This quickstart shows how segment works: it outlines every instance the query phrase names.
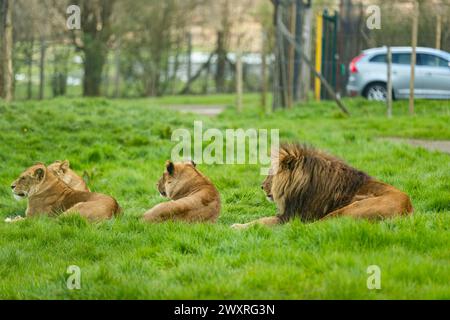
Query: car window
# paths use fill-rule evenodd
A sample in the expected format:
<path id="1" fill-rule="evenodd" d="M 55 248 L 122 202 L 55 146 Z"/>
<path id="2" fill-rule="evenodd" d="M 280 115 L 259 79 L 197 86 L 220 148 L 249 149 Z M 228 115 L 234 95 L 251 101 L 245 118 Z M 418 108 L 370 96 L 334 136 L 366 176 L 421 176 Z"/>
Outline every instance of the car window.
<path id="1" fill-rule="evenodd" d="M 424 66 L 437 67 L 447 67 L 448 65 L 448 61 L 444 59 L 434 55 L 428 54 L 419 54 L 418 57 L 418 65 Z"/>
<path id="2" fill-rule="evenodd" d="M 394 53 L 392 56 L 392 62 L 395 64 L 405 64 L 410 65 L 411 63 L 411 54 L 409 53 Z"/>
<path id="3" fill-rule="evenodd" d="M 370 63 L 371 62 L 386 63 L 386 54 L 380 54 L 376 55 L 370 59 Z"/>

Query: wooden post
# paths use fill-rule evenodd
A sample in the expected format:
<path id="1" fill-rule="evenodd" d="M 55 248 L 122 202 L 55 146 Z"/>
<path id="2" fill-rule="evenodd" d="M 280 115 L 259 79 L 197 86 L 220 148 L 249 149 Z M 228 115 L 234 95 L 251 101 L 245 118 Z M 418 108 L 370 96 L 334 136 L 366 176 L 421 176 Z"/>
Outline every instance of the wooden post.
<path id="1" fill-rule="evenodd" d="M 387 48 L 387 100 L 386 98 L 387 106 L 387 117 L 390 118 L 392 117 L 392 53 L 391 48 L 389 45 Z"/>
<path id="2" fill-rule="evenodd" d="M 188 81 L 191 77 L 192 71 L 192 33 L 189 31 L 187 35 L 188 46 L 187 59 L 187 77 Z"/>
<path id="3" fill-rule="evenodd" d="M 5 1 L 4 0 L 0 0 L 0 97 L 1 99 L 4 95 L 3 91 L 4 85 L 4 55 L 4 51 L 3 47 L 4 43 L 3 44 L 4 34 L 4 27 L 3 14 Z"/>
<path id="4" fill-rule="evenodd" d="M 41 40 L 41 47 L 40 56 L 39 71 L 40 75 L 39 90 L 39 100 L 41 100 L 44 98 L 45 84 L 45 63 L 46 45 L 45 41 L 42 37 Z"/>
<path id="5" fill-rule="evenodd" d="M 287 89 L 287 104 L 288 109 L 293 107 L 293 101 L 294 87 L 293 89 L 294 82 L 295 50 L 295 45 L 289 44 L 288 56 Z M 289 30 L 291 34 L 295 34 L 296 26 L 296 15 L 297 11 L 295 2 L 293 2 L 290 7 Z"/>
<path id="6" fill-rule="evenodd" d="M 311 34 L 312 30 L 311 28 L 313 13 L 312 8 L 308 6 L 304 8 L 304 14 L 303 35 L 302 39 L 303 51 L 306 57 L 309 59 L 311 58 Z M 308 95 L 310 90 L 311 74 L 309 67 L 303 59 L 301 62 L 300 91 L 300 99 L 304 101 L 308 100 Z"/>
<path id="7" fill-rule="evenodd" d="M 287 68 L 287 64 L 286 57 L 287 57 L 285 45 L 285 42 L 280 35 L 280 39 L 276 42 L 278 42 L 280 65 L 280 74 L 281 96 L 281 104 L 284 109 L 287 105 L 288 97 L 287 89 L 288 85 Z M 279 20 L 282 24 L 281 16 Z"/>
<path id="8" fill-rule="evenodd" d="M 440 12 L 438 12 L 437 15 L 436 35 L 436 49 L 440 50 L 441 48 L 441 36 L 442 16 Z"/>
<path id="9" fill-rule="evenodd" d="M 415 74 L 416 54 L 416 50 L 418 34 L 418 19 L 419 15 L 418 4 L 417 0 L 414 0 L 413 18 L 412 33 L 412 45 L 411 64 L 410 85 L 409 108 L 409 112 L 412 116 L 414 113 L 414 94 Z"/>
<path id="10" fill-rule="evenodd" d="M 321 64 L 322 60 L 322 44 L 323 22 L 323 18 L 321 14 L 317 14 L 316 36 L 316 43 L 315 64 L 315 69 L 317 73 L 321 73 L 321 68 L 322 68 Z M 315 99 L 320 102 L 321 90 L 321 83 L 320 79 L 317 76 L 315 79 Z"/>
<path id="11" fill-rule="evenodd" d="M 240 49 L 238 49 L 236 53 L 236 107 L 238 112 L 242 112 L 242 98 L 243 90 L 242 85 L 243 87 L 242 70 L 242 56 Z"/>
<path id="12" fill-rule="evenodd" d="M 266 45 L 267 41 L 266 36 L 267 38 L 265 31 L 262 31 L 261 53 L 261 106 L 264 112 L 266 112 L 267 108 L 267 64 Z"/>
<path id="13" fill-rule="evenodd" d="M 7 103 L 13 100 L 13 87 L 14 77 L 12 56 L 13 44 L 13 33 L 12 16 L 12 12 L 14 4 L 14 0 L 6 0 L 4 6 L 5 11 L 4 12 L 5 25 L 4 26 L 3 52 L 4 72 L 4 97 Z"/>

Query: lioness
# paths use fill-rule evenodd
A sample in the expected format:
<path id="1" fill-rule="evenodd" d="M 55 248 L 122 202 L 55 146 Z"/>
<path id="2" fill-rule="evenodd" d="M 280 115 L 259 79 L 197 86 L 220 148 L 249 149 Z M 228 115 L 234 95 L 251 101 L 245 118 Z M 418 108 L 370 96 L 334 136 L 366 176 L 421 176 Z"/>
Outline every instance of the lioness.
<path id="1" fill-rule="evenodd" d="M 394 216 L 412 214 L 413 208 L 410 200 L 407 195 L 394 187 L 379 181 L 333 157 L 315 149 L 297 144 L 285 144 L 280 147 L 278 159 L 273 157 L 270 173 L 263 182 L 261 187 L 267 195 L 268 199 L 276 203 L 278 210 L 278 216 L 264 218 L 245 224 L 233 224 L 233 228 L 245 228 L 255 224 L 273 225 L 283 223 L 296 216 L 303 221 L 311 221 L 342 216 L 373 219 L 380 218 L 389 218 Z"/>
<path id="2" fill-rule="evenodd" d="M 23 172 L 18 179 L 13 182 L 11 186 L 14 196 L 18 200 L 28 197 L 28 204 L 26 212 L 26 217 L 32 217 L 41 214 L 52 215 L 78 213 L 82 216 L 92 220 L 108 219 L 120 212 L 120 208 L 116 200 L 109 196 L 101 194 L 73 190 L 52 173 L 44 164 L 36 164 Z"/>
<path id="3" fill-rule="evenodd" d="M 90 192 L 90 190 L 87 186 L 84 180 L 79 176 L 70 168 L 70 164 L 68 160 L 62 161 L 58 160 L 48 166 L 47 168 L 70 187 L 74 190 Z"/>
<path id="4" fill-rule="evenodd" d="M 190 222 L 197 222 L 206 221 L 215 222 L 220 212 L 220 195 L 210 180 L 196 169 L 194 161 L 174 163 L 168 160 L 165 166 L 165 170 L 157 185 L 158 190 L 162 196 L 170 198 L 172 201 L 161 203 L 152 208 L 144 214 L 145 221 L 152 222 L 161 222 L 167 220 L 180 220 Z"/>

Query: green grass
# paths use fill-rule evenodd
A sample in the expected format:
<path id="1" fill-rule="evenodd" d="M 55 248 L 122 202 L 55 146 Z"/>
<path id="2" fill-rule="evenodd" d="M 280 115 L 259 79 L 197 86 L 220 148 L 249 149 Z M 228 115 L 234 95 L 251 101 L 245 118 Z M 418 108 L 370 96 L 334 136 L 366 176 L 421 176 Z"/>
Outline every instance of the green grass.
<path id="1" fill-rule="evenodd" d="M 387 136 L 450 140 L 450 106 L 448 101 L 416 101 L 416 116 L 407 115 L 407 101 L 394 102 L 394 119 L 386 119 L 383 105 L 359 99 L 346 100 L 353 117 L 343 117 L 331 103 L 311 103 L 265 115 L 258 106 L 258 95 L 245 96 L 245 111 L 239 115 L 232 109 L 234 97 L 224 95 L 201 97 L 169 97 L 143 100 L 59 99 L 37 102 L 0 103 L 0 256 L 0 298 L 25 299 L 92 299 L 107 298 L 130 299 L 195 299 L 214 298 L 237 299 L 269 298 L 278 299 L 410 299 L 450 299 L 450 159 L 449 155 L 378 139 Z M 257 165 L 199 165 L 200 169 L 212 179 L 221 193 L 223 204 L 221 216 L 217 225 L 170 223 L 147 225 L 139 219 L 145 211 L 162 200 L 154 187 L 174 143 L 170 141 L 171 131 L 183 127 L 192 129 L 194 120 L 202 118 L 205 128 L 280 128 L 281 139 L 308 142 L 343 158 L 351 164 L 382 180 L 397 186 L 411 196 L 415 209 L 413 217 L 374 223 L 344 219 L 308 224 L 296 221 L 270 229 L 258 227 L 243 231 L 230 230 L 230 224 L 275 214 L 275 206 L 267 201 L 259 187 L 262 178 Z M 13 201 L 9 185 L 27 167 L 37 161 L 48 162 L 68 158 L 78 173 L 89 173 L 91 190 L 114 195 L 124 209 L 124 216 L 107 222 L 90 224 L 77 217 L 59 219 L 41 218 L 10 225 L 2 222 L 6 217 L 24 213 L 26 203 Z M 223 104 L 231 106 L 225 113 L 214 119 L 178 113 L 165 109 L 164 104 Z M 69 291 L 66 287 L 66 268 L 71 265 L 80 266 L 82 273 L 82 290 Z M 381 269 L 382 290 L 367 290 L 368 265 L 378 265 Z"/>

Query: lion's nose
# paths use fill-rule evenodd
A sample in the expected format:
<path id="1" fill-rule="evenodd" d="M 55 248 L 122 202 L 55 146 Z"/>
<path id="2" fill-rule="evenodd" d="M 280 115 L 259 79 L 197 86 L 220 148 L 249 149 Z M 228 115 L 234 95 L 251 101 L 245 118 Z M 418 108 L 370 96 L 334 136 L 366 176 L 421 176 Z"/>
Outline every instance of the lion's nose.
<path id="1" fill-rule="evenodd" d="M 14 185 L 11 185 L 11 189 L 15 189 L 16 185 L 12 184 Z"/>
<path id="2" fill-rule="evenodd" d="M 264 187 L 265 186 L 261 185 L 261 189 L 264 189 Z"/>

